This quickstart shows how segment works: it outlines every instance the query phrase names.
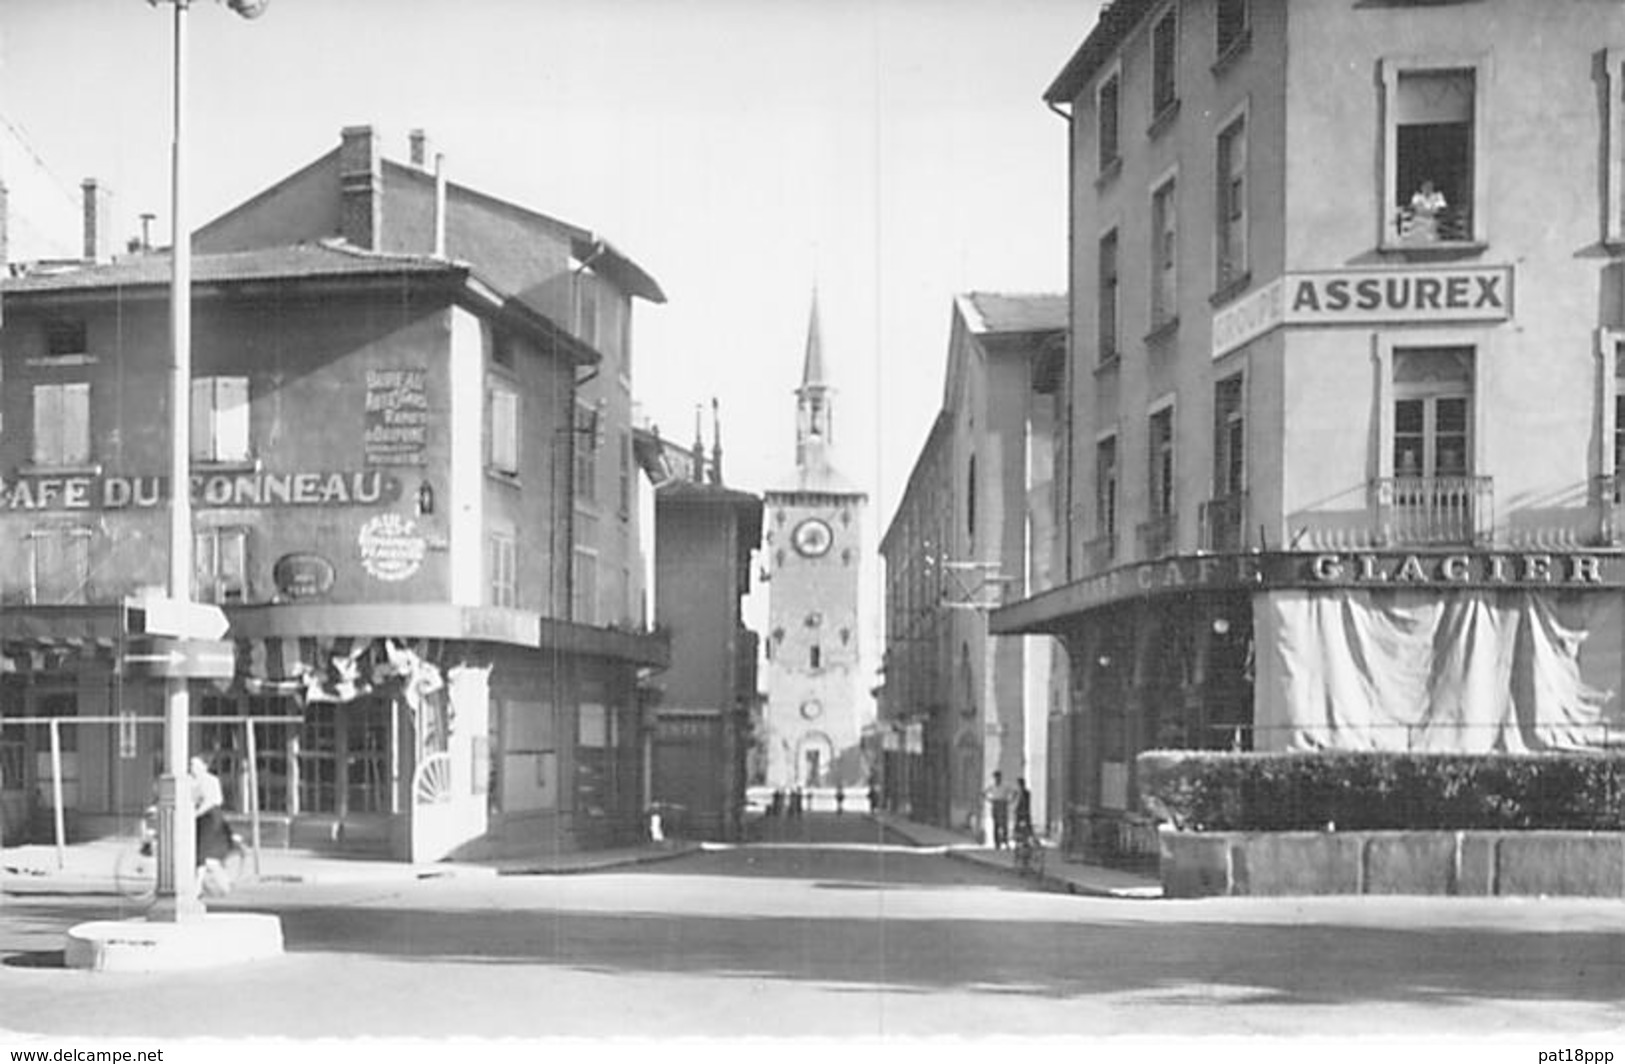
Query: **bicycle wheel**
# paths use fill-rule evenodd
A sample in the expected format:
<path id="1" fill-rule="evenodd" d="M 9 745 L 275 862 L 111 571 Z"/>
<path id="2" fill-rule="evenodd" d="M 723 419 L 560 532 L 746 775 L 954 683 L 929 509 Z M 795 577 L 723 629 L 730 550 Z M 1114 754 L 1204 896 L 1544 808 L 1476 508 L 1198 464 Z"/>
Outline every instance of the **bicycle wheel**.
<path id="1" fill-rule="evenodd" d="M 140 843 L 121 850 L 116 860 L 114 870 L 115 883 L 120 896 L 128 903 L 143 908 L 150 906 L 156 898 L 158 874 L 158 864 L 155 849 L 150 843 Z"/>

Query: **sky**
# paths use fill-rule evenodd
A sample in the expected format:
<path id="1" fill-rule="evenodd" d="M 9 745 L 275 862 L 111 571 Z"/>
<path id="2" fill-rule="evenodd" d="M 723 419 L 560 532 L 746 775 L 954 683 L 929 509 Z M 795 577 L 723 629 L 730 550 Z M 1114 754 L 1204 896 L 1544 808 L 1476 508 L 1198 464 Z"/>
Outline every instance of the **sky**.
<path id="1" fill-rule="evenodd" d="M 720 402 L 727 482 L 750 492 L 785 484 L 793 473 L 794 403 L 815 287 L 827 370 L 836 389 L 834 439 L 839 467 L 870 496 L 867 540 L 876 547 L 940 403 L 953 295 L 967 291 L 1065 291 L 1067 124 L 1043 104 L 1042 93 L 1095 23 L 1096 0 L 274 0 L 260 19 L 245 21 L 214 1 L 194 0 L 187 21 L 189 212 L 199 225 L 334 148 L 343 125 L 373 124 L 387 156 L 406 160 L 408 131 L 424 128 L 450 179 L 600 233 L 652 273 L 669 297 L 665 305 L 639 304 L 634 313 L 635 398 L 667 438 L 692 439 L 696 405 Z M 134 0 L 0 0 L 0 115 L 21 131 L 70 196 L 89 175 L 113 191 L 115 243 L 140 232 L 139 214 L 155 213 L 154 243 L 168 243 L 173 10 Z"/>

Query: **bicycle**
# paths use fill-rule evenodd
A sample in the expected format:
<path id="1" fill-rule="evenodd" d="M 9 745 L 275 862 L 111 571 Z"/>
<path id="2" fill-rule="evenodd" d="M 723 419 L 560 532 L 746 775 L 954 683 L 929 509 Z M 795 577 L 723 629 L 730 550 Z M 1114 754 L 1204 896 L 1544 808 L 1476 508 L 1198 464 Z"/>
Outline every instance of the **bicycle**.
<path id="1" fill-rule="evenodd" d="M 143 909 L 150 907 L 156 899 L 160 864 L 159 840 L 156 824 L 157 810 L 149 806 L 143 818 L 140 834 L 131 846 L 121 850 L 115 861 L 114 878 L 119 895 L 133 906 Z M 198 873 L 198 888 L 202 897 L 224 897 L 241 877 L 246 860 L 246 851 L 238 835 L 231 831 L 226 856 L 220 861 L 218 870 L 200 865 Z"/>
<path id="2" fill-rule="evenodd" d="M 1043 844 L 1030 829 L 1017 832 L 1013 841 L 1012 854 L 1016 870 L 1023 876 L 1041 877 L 1044 869 L 1045 856 Z"/>

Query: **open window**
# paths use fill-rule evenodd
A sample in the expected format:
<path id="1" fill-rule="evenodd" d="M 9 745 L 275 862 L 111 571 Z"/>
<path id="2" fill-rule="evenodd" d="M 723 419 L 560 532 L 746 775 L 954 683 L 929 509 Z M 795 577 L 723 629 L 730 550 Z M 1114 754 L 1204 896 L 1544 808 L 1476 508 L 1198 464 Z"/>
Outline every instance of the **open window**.
<path id="1" fill-rule="evenodd" d="M 1385 172 L 1387 213 L 1385 245 L 1421 246 L 1483 242 L 1481 211 L 1482 174 L 1477 149 L 1481 124 L 1477 66 L 1414 67 L 1385 64 L 1388 161 Z"/>

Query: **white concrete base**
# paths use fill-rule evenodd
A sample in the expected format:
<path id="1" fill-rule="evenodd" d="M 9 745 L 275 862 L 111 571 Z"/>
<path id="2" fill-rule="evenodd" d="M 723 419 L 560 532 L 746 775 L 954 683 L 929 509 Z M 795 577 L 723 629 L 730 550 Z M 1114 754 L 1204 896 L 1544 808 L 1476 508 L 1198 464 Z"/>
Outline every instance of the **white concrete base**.
<path id="1" fill-rule="evenodd" d="M 136 920 L 106 920 L 86 922 L 68 929 L 65 953 L 65 967 L 101 971 L 144 972 L 191 970 L 223 966 L 280 956 L 284 951 L 280 918 L 270 914 L 222 913 L 184 922 Z"/>

